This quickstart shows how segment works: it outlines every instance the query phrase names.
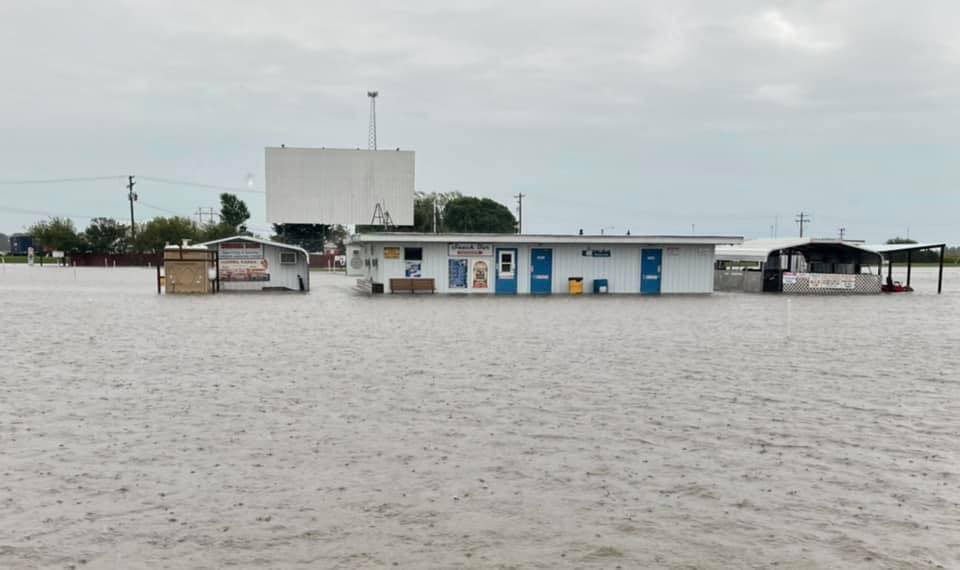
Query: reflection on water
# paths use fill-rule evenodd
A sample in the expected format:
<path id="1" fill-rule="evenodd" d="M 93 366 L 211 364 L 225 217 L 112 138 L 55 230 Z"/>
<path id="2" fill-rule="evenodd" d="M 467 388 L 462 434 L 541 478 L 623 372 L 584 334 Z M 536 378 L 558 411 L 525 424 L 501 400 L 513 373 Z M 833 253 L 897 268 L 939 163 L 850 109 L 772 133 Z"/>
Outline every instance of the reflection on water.
<path id="1" fill-rule="evenodd" d="M 213 297 L 157 297 L 151 271 L 5 267 L 0 274 L 4 342 L 0 412 L 0 567 L 107 566 L 393 567 L 707 567 L 960 566 L 960 375 L 958 371 L 960 270 L 947 270 L 944 295 L 936 296 L 934 269 L 914 270 L 915 295 L 811 298 L 732 294 L 697 297 L 544 298 L 358 297 L 345 277 L 313 274 L 311 294 L 224 295 Z"/>

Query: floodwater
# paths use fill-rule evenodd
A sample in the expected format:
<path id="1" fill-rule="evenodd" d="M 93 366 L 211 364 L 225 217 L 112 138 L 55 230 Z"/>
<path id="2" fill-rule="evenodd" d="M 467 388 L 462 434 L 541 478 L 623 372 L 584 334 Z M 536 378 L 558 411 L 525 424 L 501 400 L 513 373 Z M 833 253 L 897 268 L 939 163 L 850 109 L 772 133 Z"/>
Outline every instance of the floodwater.
<path id="1" fill-rule="evenodd" d="M 914 270 L 918 294 L 819 298 L 732 294 L 698 297 L 490 298 L 358 296 L 343 276 L 315 274 L 310 295 L 288 294 L 157 297 L 151 270 L 6 267 L 0 271 L 0 324 L 3 331 L 0 406 L 0 568 L 205 568 L 218 567 L 325 568 L 878 568 L 960 568 L 960 270 L 947 270 L 944 295 L 935 296 L 935 269 Z"/>

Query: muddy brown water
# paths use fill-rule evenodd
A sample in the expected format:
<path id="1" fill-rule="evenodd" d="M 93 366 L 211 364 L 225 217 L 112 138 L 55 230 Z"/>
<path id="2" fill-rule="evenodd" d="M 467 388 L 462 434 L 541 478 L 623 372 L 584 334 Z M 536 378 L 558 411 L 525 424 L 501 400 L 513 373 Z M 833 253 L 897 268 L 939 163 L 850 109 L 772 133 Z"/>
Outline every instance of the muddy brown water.
<path id="1" fill-rule="evenodd" d="M 935 296 L 935 269 L 915 270 L 916 295 L 831 298 L 722 294 L 702 297 L 496 298 L 356 296 L 346 277 L 314 273 L 312 293 L 158 298 L 150 270 L 5 267 L 0 272 L 0 322 L 3 333 L 0 402 L 0 568 L 194 568 L 226 567 L 315 568 L 717 568 L 960 567 L 960 270 L 947 270 L 944 295 Z"/>

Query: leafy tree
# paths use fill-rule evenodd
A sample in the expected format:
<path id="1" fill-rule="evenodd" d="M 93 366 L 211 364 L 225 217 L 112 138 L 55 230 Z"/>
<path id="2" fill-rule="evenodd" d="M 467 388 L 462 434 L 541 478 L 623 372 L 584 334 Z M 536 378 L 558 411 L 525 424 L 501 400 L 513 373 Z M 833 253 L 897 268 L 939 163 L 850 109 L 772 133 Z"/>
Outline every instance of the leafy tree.
<path id="1" fill-rule="evenodd" d="M 84 237 L 88 250 L 94 253 L 110 254 L 124 251 L 127 241 L 128 227 L 114 219 L 101 217 L 92 219 L 90 223 L 84 232 Z"/>
<path id="2" fill-rule="evenodd" d="M 84 245 L 82 237 L 76 231 L 73 221 L 67 218 L 54 217 L 49 220 L 36 223 L 28 230 L 44 250 L 50 251 L 57 250 L 71 254 L 76 253 L 82 249 Z"/>
<path id="3" fill-rule="evenodd" d="M 201 235 L 198 227 L 191 219 L 175 216 L 170 218 L 158 217 L 143 224 L 136 234 L 136 250 L 152 253 L 161 253 L 167 244 L 176 245 L 180 244 L 184 238 L 193 241 L 198 241 Z"/>
<path id="4" fill-rule="evenodd" d="M 216 224 L 212 223 L 206 224 L 199 229 L 199 239 L 203 241 L 211 241 L 224 238 L 231 237 L 238 235 L 235 227 L 222 221 Z"/>
<path id="5" fill-rule="evenodd" d="M 327 236 L 327 241 L 334 243 L 339 251 L 345 251 L 345 242 L 350 237 L 350 233 L 346 226 L 340 225 L 332 225 L 328 227 Z"/>
<path id="6" fill-rule="evenodd" d="M 443 211 L 446 204 L 454 200 L 462 198 L 460 192 L 436 193 L 417 192 L 415 196 L 414 209 L 414 226 L 401 226 L 395 227 L 390 231 L 405 232 L 413 232 L 430 233 L 447 231 L 444 224 Z M 359 233 L 375 233 L 385 231 L 384 226 L 372 225 L 358 225 L 355 230 Z M 435 204 L 437 211 L 436 218 L 434 214 Z"/>
<path id="7" fill-rule="evenodd" d="M 281 242 L 299 246 L 310 252 L 322 251 L 325 243 L 328 230 L 330 226 L 323 224 L 273 224 L 275 234 L 272 239 Z"/>
<path id="8" fill-rule="evenodd" d="M 226 193 L 220 195 L 221 206 L 220 211 L 221 223 L 233 228 L 235 232 L 246 232 L 245 222 L 250 218 L 250 213 L 245 203 L 234 194 Z"/>
<path id="9" fill-rule="evenodd" d="M 446 205 L 464 197 L 458 192 L 436 193 L 427 193 L 417 192 L 414 208 L 414 226 L 413 231 L 426 233 L 445 232 L 444 212 Z"/>
<path id="10" fill-rule="evenodd" d="M 7 234 L 0 233 L 0 251 L 7 252 L 10 248 L 9 236 L 5 235 Z"/>
<path id="11" fill-rule="evenodd" d="M 458 197 L 447 202 L 443 209 L 443 222 L 445 231 L 458 232 L 495 233 L 516 233 L 517 223 L 513 214 L 506 206 L 488 198 L 464 197 Z"/>

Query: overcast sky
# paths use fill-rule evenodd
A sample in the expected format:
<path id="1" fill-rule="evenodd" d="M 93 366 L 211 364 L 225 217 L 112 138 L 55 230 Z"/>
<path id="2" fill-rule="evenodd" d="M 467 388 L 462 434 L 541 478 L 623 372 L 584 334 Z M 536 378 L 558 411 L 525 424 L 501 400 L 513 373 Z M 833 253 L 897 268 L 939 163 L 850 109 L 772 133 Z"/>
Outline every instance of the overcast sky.
<path id="1" fill-rule="evenodd" d="M 185 2 L 165 0 L 75 2 L 11 0 L 0 3 L 0 180 L 125 175 L 151 176 L 243 187 L 249 174 L 262 189 L 265 145 L 366 147 L 369 89 L 378 89 L 379 147 L 416 150 L 416 188 L 491 197 L 514 207 L 513 194 L 524 192 L 524 225 L 527 232 L 661 233 L 716 233 L 761 237 L 796 235 L 795 213 L 810 212 L 812 235 L 833 237 L 843 225 L 849 237 L 874 241 L 908 233 L 915 239 L 960 242 L 960 110 L 960 5 L 955 1 L 832 1 L 758 2 L 747 0 L 580 2 L 563 1 L 355 2 L 210 0 Z M 72 184 L 0 186 L 0 232 L 15 232 L 42 216 L 24 211 L 71 215 L 84 227 L 87 216 L 129 217 L 122 180 Z M 138 218 L 217 205 L 217 192 L 141 181 Z M 253 213 L 252 227 L 266 228 L 262 194 L 243 194 Z"/>

